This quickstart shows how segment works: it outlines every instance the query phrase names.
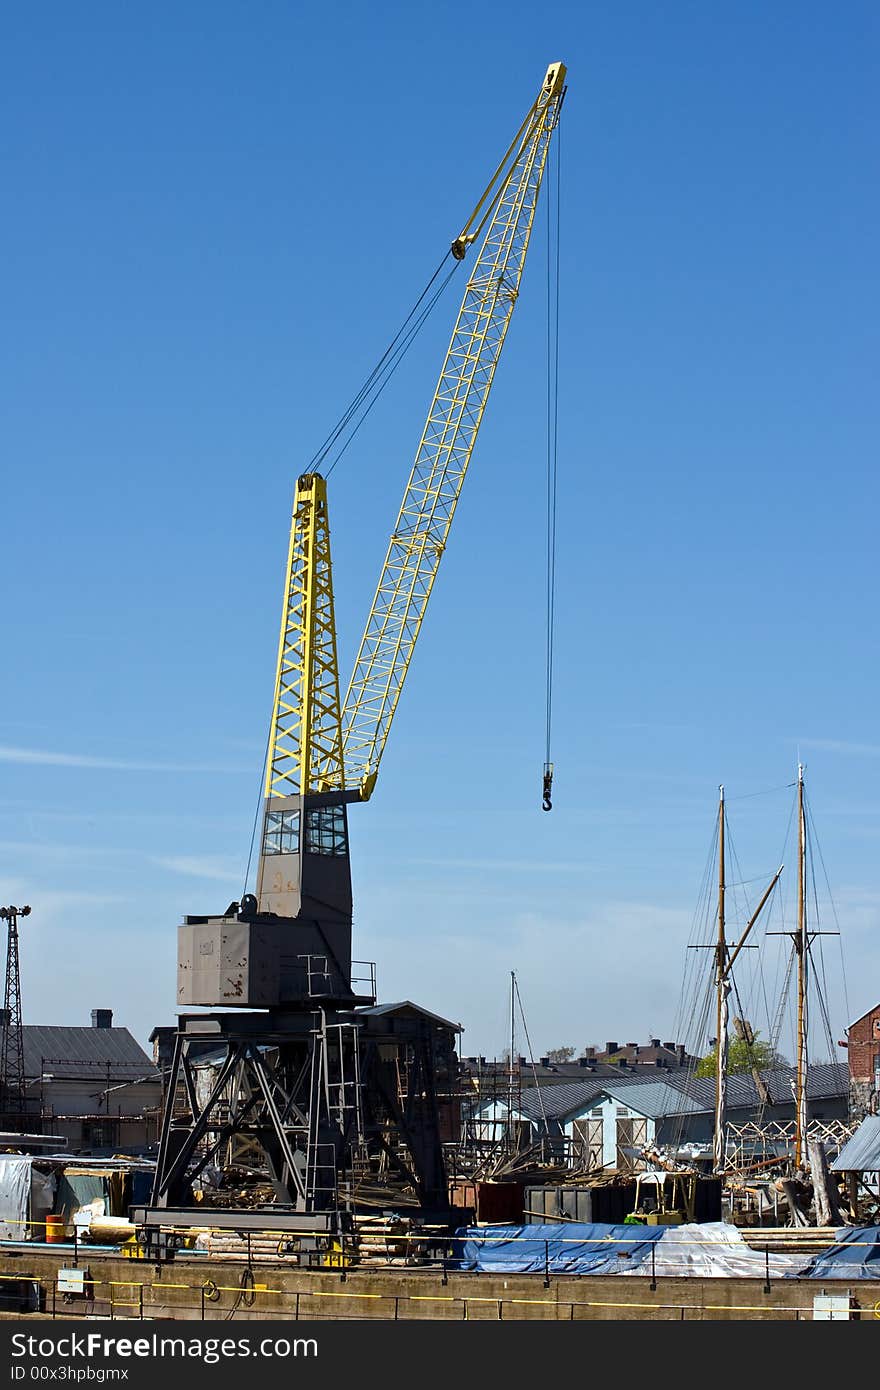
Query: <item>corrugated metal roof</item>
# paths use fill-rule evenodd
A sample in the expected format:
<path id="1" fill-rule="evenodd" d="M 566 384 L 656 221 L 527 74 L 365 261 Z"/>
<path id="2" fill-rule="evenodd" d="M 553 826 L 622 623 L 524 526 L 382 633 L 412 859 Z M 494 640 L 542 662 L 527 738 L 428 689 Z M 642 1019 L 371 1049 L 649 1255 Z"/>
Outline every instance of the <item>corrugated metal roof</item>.
<path id="1" fill-rule="evenodd" d="M 822 1063 L 809 1066 L 807 1076 L 807 1100 L 833 1099 L 847 1096 L 849 1092 L 849 1069 L 847 1063 Z M 726 1102 L 728 1110 L 756 1108 L 761 1103 L 754 1080 L 750 1074 L 736 1074 L 728 1077 Z M 767 1086 L 773 1105 L 792 1104 L 796 1070 L 792 1066 L 765 1070 L 761 1075 Z M 714 1078 L 695 1078 L 682 1074 L 669 1076 L 669 1084 L 709 1108 L 714 1107 L 715 1085 Z"/>
<path id="2" fill-rule="evenodd" d="M 728 1110 L 742 1108 L 754 1108 L 758 1103 L 756 1088 L 751 1076 L 728 1075 L 726 1091 L 726 1103 Z M 715 1078 L 690 1078 L 683 1076 L 670 1082 L 674 1087 L 681 1090 L 705 1109 L 714 1110 L 715 1100 Z"/>
<path id="3" fill-rule="evenodd" d="M 580 1111 L 605 1090 L 605 1082 L 599 1078 L 589 1081 L 566 1084 L 557 1084 L 539 1088 L 533 1087 L 522 1089 L 520 1111 L 527 1119 L 540 1120 L 544 1114 L 548 1119 L 561 1120 Z"/>
<path id="4" fill-rule="evenodd" d="M 622 1086 L 618 1084 L 603 1084 L 603 1091 L 639 1113 L 652 1118 L 660 1118 L 671 1115 L 703 1113 L 712 1107 L 698 1101 L 686 1092 L 671 1085 L 665 1081 L 653 1082 L 634 1082 Z"/>
<path id="5" fill-rule="evenodd" d="M 686 1076 L 687 1068 L 657 1067 L 652 1063 L 631 1063 L 624 1067 L 610 1063 L 596 1062 L 589 1066 L 582 1066 L 578 1063 L 555 1063 L 544 1067 L 539 1061 L 525 1059 L 518 1068 L 525 1085 L 532 1085 L 535 1077 L 541 1085 L 586 1082 L 594 1078 L 613 1078 L 618 1082 L 663 1080 L 680 1072 Z M 462 1057 L 462 1072 L 471 1076 L 479 1074 L 488 1078 L 494 1074 L 504 1078 L 510 1074 L 507 1060 L 483 1059 L 481 1063 L 474 1058 Z"/>
<path id="6" fill-rule="evenodd" d="M 606 1094 L 646 1116 L 657 1119 L 672 1115 L 712 1113 L 715 1103 L 715 1078 L 689 1078 L 685 1073 L 654 1081 L 633 1077 L 597 1077 L 580 1083 L 558 1084 L 539 1087 L 529 1087 L 522 1090 L 521 1113 L 527 1118 L 539 1121 L 543 1113 L 547 1118 L 563 1122 L 590 1106 L 597 1096 Z M 815 1100 L 848 1096 L 849 1072 L 846 1063 L 815 1064 L 808 1071 L 808 1099 Z M 745 1074 L 728 1076 L 726 1101 L 728 1110 L 755 1110 L 761 1104 L 753 1078 Z M 793 1103 L 792 1083 L 796 1074 L 794 1068 L 775 1068 L 762 1073 L 774 1105 Z"/>
<path id="7" fill-rule="evenodd" d="M 850 1083 L 849 1062 L 837 1062 L 812 1065 L 808 1070 L 807 1098 L 818 1099 L 849 1095 Z"/>
<path id="8" fill-rule="evenodd" d="M 830 1166 L 833 1171 L 846 1171 L 873 1172 L 880 1171 L 880 1115 L 871 1115 L 865 1117 Z"/>
<path id="9" fill-rule="evenodd" d="M 387 1004 L 370 1006 L 357 1010 L 357 1015 L 383 1016 L 406 1010 L 410 1010 L 433 1020 L 449 1030 L 459 1032 L 463 1031 L 462 1025 L 446 1019 L 408 1000 Z"/>
<path id="10" fill-rule="evenodd" d="M 22 1028 L 25 1076 L 29 1079 L 39 1078 L 44 1071 L 58 1077 L 96 1074 L 106 1076 L 108 1066 L 113 1077 L 160 1076 L 154 1065 L 126 1027 L 103 1028 L 26 1025 Z M 5 1030 L 0 1029 L 0 1039 Z"/>

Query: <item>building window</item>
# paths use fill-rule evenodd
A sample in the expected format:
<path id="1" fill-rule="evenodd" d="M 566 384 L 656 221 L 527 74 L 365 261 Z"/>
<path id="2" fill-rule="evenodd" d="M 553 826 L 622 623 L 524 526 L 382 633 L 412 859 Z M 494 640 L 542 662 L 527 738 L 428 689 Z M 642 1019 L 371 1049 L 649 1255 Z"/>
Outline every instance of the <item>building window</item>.
<path id="1" fill-rule="evenodd" d="M 82 1128 L 82 1141 L 84 1145 L 91 1147 L 112 1147 L 116 1143 L 115 1136 L 115 1122 L 111 1120 L 99 1120 L 97 1121 L 83 1121 Z"/>
<path id="2" fill-rule="evenodd" d="M 268 812 L 266 818 L 263 849 L 263 855 L 294 854 L 299 852 L 299 810 L 294 810 Z"/>
<path id="3" fill-rule="evenodd" d="M 347 852 L 347 835 L 345 809 L 343 805 L 330 805 L 307 808 L 305 815 L 305 852 L 333 856 L 345 856 Z"/>

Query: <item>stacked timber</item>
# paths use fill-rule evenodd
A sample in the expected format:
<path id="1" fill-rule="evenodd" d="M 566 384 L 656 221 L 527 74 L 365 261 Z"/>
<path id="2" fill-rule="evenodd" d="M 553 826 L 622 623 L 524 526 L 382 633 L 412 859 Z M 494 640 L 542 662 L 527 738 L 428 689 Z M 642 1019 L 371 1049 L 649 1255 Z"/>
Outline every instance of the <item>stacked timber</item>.
<path id="1" fill-rule="evenodd" d="M 743 1241 L 749 1248 L 763 1252 L 801 1254 L 821 1253 L 837 1243 L 839 1226 L 810 1227 L 804 1226 L 786 1227 L 739 1227 Z"/>
<path id="2" fill-rule="evenodd" d="M 322 1237 L 326 1250 L 315 1250 L 315 1237 L 304 1238 L 287 1232 L 254 1231 L 249 1233 L 224 1230 L 200 1230 L 194 1233 L 193 1249 L 203 1251 L 212 1257 L 234 1262 L 273 1264 L 286 1261 L 301 1262 L 304 1254 L 317 1257 L 316 1262 L 332 1262 L 333 1251 L 330 1238 Z M 349 1251 L 345 1250 L 348 1264 Z M 338 1238 L 333 1239 L 338 1246 Z"/>

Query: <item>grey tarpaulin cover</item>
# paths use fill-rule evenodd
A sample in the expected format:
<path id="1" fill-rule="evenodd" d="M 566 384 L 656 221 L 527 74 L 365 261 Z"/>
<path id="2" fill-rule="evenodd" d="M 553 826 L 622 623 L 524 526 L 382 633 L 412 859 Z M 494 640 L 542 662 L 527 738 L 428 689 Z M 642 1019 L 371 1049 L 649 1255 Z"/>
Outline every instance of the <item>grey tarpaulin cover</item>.
<path id="1" fill-rule="evenodd" d="M 27 1222 L 29 1216 L 32 1160 L 28 1155 L 0 1155 L 0 1239 L 11 1240 L 23 1240 L 28 1238 Z"/>
<path id="2" fill-rule="evenodd" d="M 635 1275 L 714 1277 L 785 1277 L 802 1272 L 810 1257 L 803 1254 L 766 1254 L 763 1250 L 750 1248 L 737 1227 L 722 1222 L 682 1224 L 663 1228 L 662 1239 L 655 1248 L 653 1264 L 643 1261 L 636 1266 L 623 1272 Z"/>
<path id="3" fill-rule="evenodd" d="M 40 1241 L 45 1240 L 45 1217 L 53 1211 L 55 1193 L 57 1184 L 54 1173 L 44 1173 L 34 1164 L 31 1171 L 30 1217 L 31 1221 L 29 1229 L 31 1238 Z"/>

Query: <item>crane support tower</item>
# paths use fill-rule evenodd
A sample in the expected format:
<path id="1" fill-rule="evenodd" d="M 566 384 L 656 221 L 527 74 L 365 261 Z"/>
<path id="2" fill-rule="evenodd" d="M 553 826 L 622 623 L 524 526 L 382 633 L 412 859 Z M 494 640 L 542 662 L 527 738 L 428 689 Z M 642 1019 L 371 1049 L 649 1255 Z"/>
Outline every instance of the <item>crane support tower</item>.
<path id="1" fill-rule="evenodd" d="M 147 1232 L 193 1221 L 187 1185 L 239 1135 L 257 1139 L 276 1190 L 270 1225 L 288 1222 L 290 1229 L 334 1229 L 347 1200 L 343 1191 L 354 1153 L 380 1146 L 417 1193 L 424 1208 L 447 1208 L 448 1198 L 436 1115 L 436 1057 L 428 1027 L 414 1019 L 390 1029 L 375 1006 L 375 967 L 352 960 L 352 896 L 347 808 L 372 796 L 381 759 L 446 543 L 517 297 L 547 157 L 566 89 L 564 64 L 554 62 L 486 190 L 449 250 L 456 262 L 481 238 L 388 546 L 344 702 L 340 698 L 326 481 L 316 470 L 298 477 L 293 507 L 266 773 L 256 888 L 220 916 L 186 916 L 178 932 L 178 1005 L 226 1011 L 181 1017 L 167 1094 L 152 1206 L 139 1212 Z M 213 1038 L 222 1056 L 209 1098 L 197 1097 L 191 1049 Z M 389 1055 L 408 1079 L 403 1091 L 387 1072 Z"/>

